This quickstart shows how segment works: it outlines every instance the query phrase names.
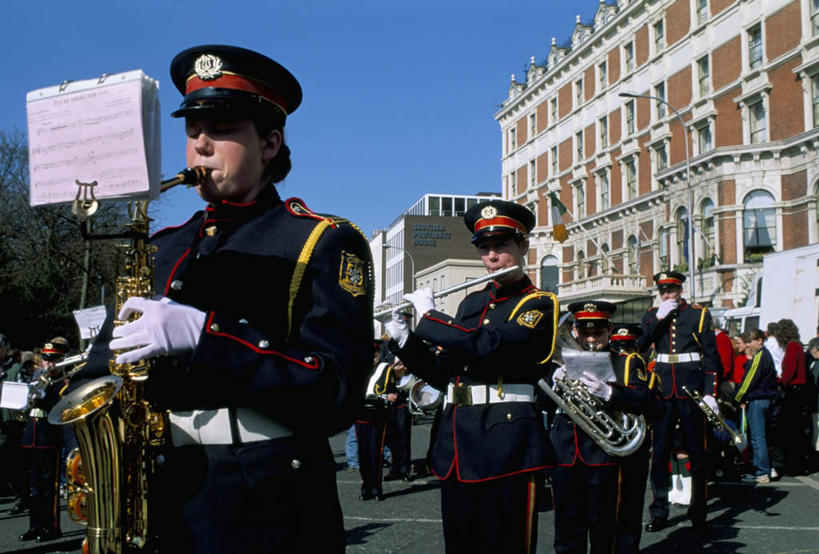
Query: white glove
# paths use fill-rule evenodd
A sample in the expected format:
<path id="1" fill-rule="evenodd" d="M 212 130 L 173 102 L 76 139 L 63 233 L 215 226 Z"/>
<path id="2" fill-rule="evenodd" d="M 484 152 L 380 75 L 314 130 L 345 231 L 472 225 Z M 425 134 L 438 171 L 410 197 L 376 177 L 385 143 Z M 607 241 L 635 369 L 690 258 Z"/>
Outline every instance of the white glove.
<path id="1" fill-rule="evenodd" d="M 717 402 L 714 396 L 710 395 L 704 395 L 703 400 L 708 407 L 717 415 L 721 413 Z"/>
<path id="2" fill-rule="evenodd" d="M 661 303 L 657 311 L 656 316 L 658 320 L 661 320 L 668 316 L 673 310 L 677 309 L 678 305 L 677 300 L 670 298 Z"/>
<path id="3" fill-rule="evenodd" d="M 565 379 L 566 375 L 566 366 L 564 365 L 560 365 L 554 372 L 552 376 L 552 380 L 553 382 Z"/>
<path id="4" fill-rule="evenodd" d="M 136 320 L 114 328 L 113 335 L 115 339 L 110 342 L 109 347 L 113 350 L 141 347 L 119 354 L 115 361 L 120 364 L 133 362 L 160 355 L 180 355 L 192 352 L 198 343 L 200 335 L 206 319 L 206 313 L 190 306 L 177 303 L 165 297 L 154 299 L 131 297 L 123 305 L 117 317 L 120 320 L 124 320 L 134 313 L 143 314 Z"/>
<path id="5" fill-rule="evenodd" d="M 594 375 L 588 372 L 584 372 L 580 378 L 580 380 L 587 388 L 590 394 L 607 401 L 611 398 L 612 391 L 612 387 Z"/>
<path id="6" fill-rule="evenodd" d="M 431 288 L 425 287 L 411 293 L 406 294 L 404 297 L 405 300 L 411 302 L 416 311 L 419 316 L 424 314 L 430 310 L 434 309 L 433 293 Z"/>
<path id="7" fill-rule="evenodd" d="M 409 335 L 409 329 L 407 323 L 400 314 L 398 310 L 394 310 L 392 313 L 392 319 L 385 324 L 385 331 L 389 334 L 392 339 L 396 341 L 399 347 L 403 347 L 408 339 Z"/>

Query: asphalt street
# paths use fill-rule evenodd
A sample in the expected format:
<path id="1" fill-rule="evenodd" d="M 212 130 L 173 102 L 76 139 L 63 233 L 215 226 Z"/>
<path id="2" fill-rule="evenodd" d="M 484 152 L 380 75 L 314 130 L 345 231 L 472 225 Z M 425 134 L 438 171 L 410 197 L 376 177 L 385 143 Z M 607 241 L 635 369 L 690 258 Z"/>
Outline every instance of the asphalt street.
<path id="1" fill-rule="evenodd" d="M 809 476 L 787 477 L 767 485 L 751 485 L 738 482 L 716 482 L 709 486 L 709 532 L 703 537 L 690 532 L 683 507 L 672 507 L 670 526 L 661 532 L 643 535 L 641 547 L 647 553 L 674 552 L 761 553 L 819 553 L 819 472 Z M 426 554 L 444 551 L 440 515 L 440 497 L 436 478 L 420 477 L 409 483 L 402 481 L 384 483 L 385 500 L 358 500 L 360 482 L 358 472 L 346 469 L 344 453 L 345 432 L 331 438 L 338 467 L 337 479 L 339 496 L 343 507 L 348 553 L 391 553 Z M 0 498 L 0 552 L 33 553 L 65 552 L 78 553 L 84 533 L 82 527 L 70 521 L 63 510 L 62 522 L 64 537 L 60 540 L 44 543 L 30 542 L 22 543 L 16 538 L 28 528 L 28 515 L 8 515 L 12 498 Z M 553 514 L 547 488 L 539 516 L 538 553 L 553 552 Z M 427 419 L 413 427 L 413 460 L 419 462 L 423 459 L 428 442 L 430 426 Z M 311 552 L 309 545 L 305 545 L 305 552 Z"/>

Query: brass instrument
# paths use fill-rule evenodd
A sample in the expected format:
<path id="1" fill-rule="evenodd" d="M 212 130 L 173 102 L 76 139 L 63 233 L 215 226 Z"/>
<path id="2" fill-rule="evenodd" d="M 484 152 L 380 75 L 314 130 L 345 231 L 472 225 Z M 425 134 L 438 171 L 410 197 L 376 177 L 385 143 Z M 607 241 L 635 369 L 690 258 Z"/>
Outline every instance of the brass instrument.
<path id="1" fill-rule="evenodd" d="M 55 382 L 65 379 L 70 379 L 74 374 L 85 366 L 85 360 L 88 358 L 86 352 L 78 355 L 65 358 L 64 360 L 53 365 L 53 369 L 64 369 L 59 374 L 51 375 L 49 371 L 42 371 L 36 379 L 29 383 L 29 388 L 27 404 L 17 412 L 17 418 L 23 421 L 25 421 L 34 405 L 37 400 L 45 396 L 45 390 Z"/>
<path id="2" fill-rule="evenodd" d="M 730 443 L 741 451 L 745 450 L 747 446 L 745 438 L 740 434 L 729 427 L 722 416 L 718 413 L 712 410 L 705 401 L 703 395 L 696 391 L 691 390 L 683 384 L 682 389 L 696 404 L 703 412 L 709 424 L 719 431 L 723 431 L 728 433 L 730 437 Z"/>
<path id="3" fill-rule="evenodd" d="M 640 447 L 646 436 L 647 426 L 644 416 L 613 410 L 607 410 L 599 399 L 590 393 L 587 388 L 580 380 L 568 378 L 556 379 L 552 388 L 542 378 L 537 384 L 561 409 L 607 453 L 613 456 L 624 457 L 633 453 Z"/>
<path id="4" fill-rule="evenodd" d="M 86 541 L 87 551 L 91 553 L 118 554 L 157 548 L 156 539 L 148 524 L 148 480 L 154 469 L 153 450 L 162 445 L 165 439 L 165 414 L 154 409 L 144 396 L 145 384 L 153 365 L 153 359 L 118 365 L 115 360 L 120 351 L 115 351 L 113 359 L 109 360 L 110 375 L 85 383 L 63 398 L 49 413 L 49 422 L 56 425 L 72 424 L 79 446 L 79 456 L 73 451 L 68 459 L 69 515 L 87 524 Z M 124 274 L 117 278 L 114 314 L 118 314 L 127 297 L 138 296 L 149 298 L 154 295 L 154 247 L 148 243 L 149 219 L 146 200 L 129 204 L 128 244 L 125 248 Z M 196 185 L 209 175 L 209 169 L 203 167 L 187 168 L 160 186 L 162 191 L 179 184 Z M 114 320 L 114 325 L 122 325 L 127 321 Z M 75 207 L 75 213 L 84 211 L 81 205 Z"/>

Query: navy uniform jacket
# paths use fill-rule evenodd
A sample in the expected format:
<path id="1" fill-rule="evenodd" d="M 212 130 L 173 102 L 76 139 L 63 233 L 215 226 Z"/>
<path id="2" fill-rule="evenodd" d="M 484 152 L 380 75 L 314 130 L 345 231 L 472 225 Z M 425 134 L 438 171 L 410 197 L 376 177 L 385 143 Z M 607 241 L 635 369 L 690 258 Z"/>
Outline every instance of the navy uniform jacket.
<path id="1" fill-rule="evenodd" d="M 425 315 L 398 354 L 410 371 L 437 389 L 446 391 L 448 384 L 489 385 L 534 384 L 544 375 L 554 349 L 559 303 L 554 295 L 537 290 L 526 277 L 514 284 L 500 289 L 495 281 L 482 290 L 470 294 L 461 302 L 455 317 L 433 310 Z M 540 412 L 532 402 L 506 402 L 457 407 L 446 403 L 430 458 L 430 468 L 441 480 L 453 476 L 463 482 L 476 482 L 544 468 L 552 463 L 552 455 Z M 444 347 L 443 355 L 435 355 L 423 341 Z"/>
<path id="2" fill-rule="evenodd" d="M 615 353 L 611 352 L 612 364 L 617 383 L 612 384 L 612 395 L 606 404 L 606 409 L 622 411 L 647 416 L 653 416 L 662 408 L 659 389 L 656 376 L 646 369 L 646 364 L 638 354 Z M 571 466 L 579 462 L 592 466 L 605 466 L 617 464 L 618 459 L 607 454 L 586 432 L 579 428 L 566 413 L 558 413 L 551 428 L 550 435 L 556 453 L 558 465 Z M 651 443 L 647 436 L 640 448 L 647 449 Z"/>
<path id="3" fill-rule="evenodd" d="M 62 427 L 49 424 L 47 417 L 50 410 L 60 400 L 60 391 L 64 385 L 64 380 L 59 380 L 46 387 L 45 396 L 34 401 L 28 413 L 20 444 L 24 448 L 54 448 L 62 443 Z M 31 410 L 41 410 L 45 415 L 41 417 L 30 416 Z M 39 372 L 36 372 L 32 382 L 36 383 Z"/>
<path id="4" fill-rule="evenodd" d="M 147 382 L 147 397 L 160 408 L 178 410 L 254 407 L 302 435 L 323 436 L 349 426 L 362 401 L 366 375 L 362 369 L 372 365 L 372 294 L 371 259 L 367 239 L 346 220 L 311 213 L 297 198 L 282 202 L 273 187 L 266 187 L 253 202 L 238 204 L 225 201 L 198 213 L 182 226 L 160 230 L 150 241 L 156 246 L 155 292 L 207 312 L 206 322 L 194 352 L 188 357 L 160 357 Z M 84 377 L 107 373 L 111 322 L 95 343 Z"/>
<path id="5" fill-rule="evenodd" d="M 656 313 L 657 307 L 650 308 L 644 316 L 641 325 L 642 333 L 638 340 L 638 345 L 641 352 L 645 352 L 653 342 L 656 354 L 700 353 L 701 360 L 677 363 L 668 363 L 657 361 L 654 370 L 661 380 L 664 398 L 689 398 L 682 389 L 683 385 L 702 394 L 716 395 L 717 378 L 722 372 L 721 363 L 716 346 L 716 342 L 711 315 L 706 308 L 691 305 L 682 300 L 678 308 L 661 321 L 657 320 Z"/>
<path id="6" fill-rule="evenodd" d="M 772 399 L 777 396 L 778 388 L 774 361 L 769 351 L 764 346 L 749 360 L 744 365 L 745 373 L 742 381 L 735 396 L 735 401 L 739 403 L 761 399 Z"/>

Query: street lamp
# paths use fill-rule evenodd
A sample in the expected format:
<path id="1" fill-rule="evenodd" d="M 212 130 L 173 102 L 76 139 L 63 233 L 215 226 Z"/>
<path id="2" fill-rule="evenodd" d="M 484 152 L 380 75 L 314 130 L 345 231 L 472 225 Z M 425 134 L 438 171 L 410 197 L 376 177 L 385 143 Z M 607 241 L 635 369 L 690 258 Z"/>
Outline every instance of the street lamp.
<path id="1" fill-rule="evenodd" d="M 399 246 L 391 245 L 385 243 L 383 246 L 384 249 L 394 249 L 399 250 L 403 252 L 408 256 L 411 263 L 411 275 L 410 292 L 413 292 L 414 288 L 415 266 L 414 259 L 410 252 Z M 402 280 L 403 282 L 403 275 Z"/>
<path id="2" fill-rule="evenodd" d="M 688 258 L 688 266 L 689 280 L 691 283 L 691 302 L 695 302 L 696 290 L 696 286 L 694 269 L 695 251 L 695 243 L 693 233 L 693 203 L 694 196 L 691 184 L 690 171 L 690 157 L 688 141 L 685 122 L 679 112 L 673 106 L 663 99 L 656 96 L 648 95 L 642 95 L 625 92 L 620 92 L 619 97 L 653 99 L 670 108 L 678 119 L 682 127 L 685 147 L 686 175 L 688 194 L 688 235 L 689 239 Z"/>

